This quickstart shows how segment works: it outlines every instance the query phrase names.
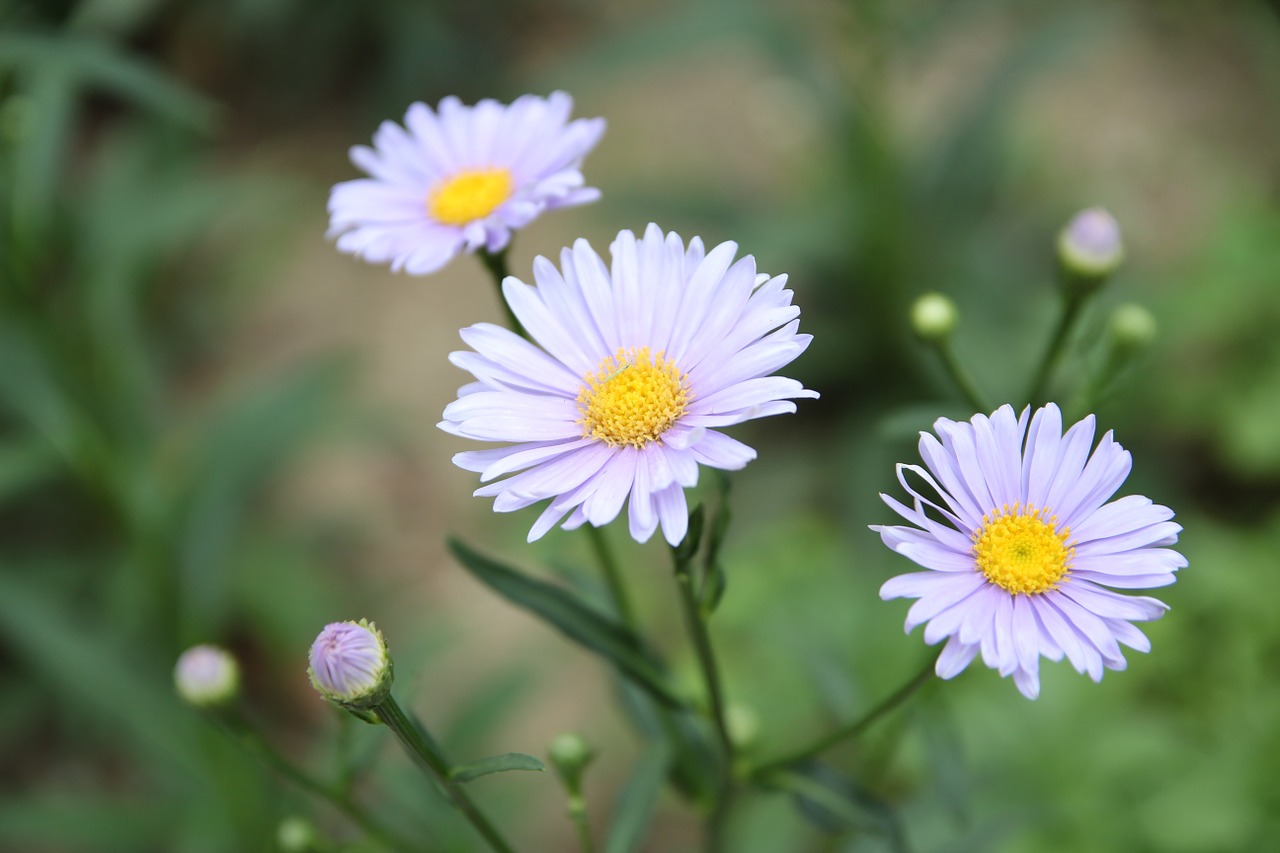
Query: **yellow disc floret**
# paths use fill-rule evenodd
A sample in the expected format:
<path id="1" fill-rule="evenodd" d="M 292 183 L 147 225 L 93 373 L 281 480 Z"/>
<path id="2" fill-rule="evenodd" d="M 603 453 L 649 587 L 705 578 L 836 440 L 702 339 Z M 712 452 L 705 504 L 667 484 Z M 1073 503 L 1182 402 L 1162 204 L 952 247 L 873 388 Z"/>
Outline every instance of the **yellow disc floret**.
<path id="1" fill-rule="evenodd" d="M 443 224 L 460 226 L 489 215 L 511 196 L 514 186 L 512 175 L 506 168 L 487 168 L 472 170 L 466 170 L 442 181 L 432 188 L 427 200 L 427 209 L 433 219 Z"/>
<path id="2" fill-rule="evenodd" d="M 990 582 L 1013 594 L 1038 594 L 1055 588 L 1069 570 L 1074 551 L 1067 543 L 1069 530 L 1057 530 L 1057 518 L 1049 515 L 1047 510 L 1015 504 L 1011 510 L 1008 506 L 984 516 L 982 528 L 973 534 L 973 553 L 977 566 Z"/>
<path id="3" fill-rule="evenodd" d="M 577 399 L 584 436 L 604 441 L 612 446 L 629 445 L 640 448 L 658 439 L 683 414 L 692 395 L 685 375 L 660 352 L 654 357 L 647 347 L 627 351 L 619 349 L 617 353 L 602 360 L 596 373 L 586 375 Z"/>

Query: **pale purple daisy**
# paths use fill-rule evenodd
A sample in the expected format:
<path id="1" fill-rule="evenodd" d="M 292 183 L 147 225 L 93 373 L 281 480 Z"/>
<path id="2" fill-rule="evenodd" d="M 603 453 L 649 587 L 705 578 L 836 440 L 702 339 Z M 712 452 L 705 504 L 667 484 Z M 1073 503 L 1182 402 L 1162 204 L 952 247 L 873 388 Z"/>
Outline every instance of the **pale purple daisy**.
<path id="1" fill-rule="evenodd" d="M 494 510 L 505 512 L 552 500 L 528 534 L 533 542 L 568 515 L 564 528 L 610 523 L 629 499 L 630 532 L 637 541 L 647 541 L 660 524 L 669 544 L 682 542 L 688 525 L 684 489 L 697 484 L 699 464 L 726 470 L 740 469 L 756 456 L 755 451 L 718 429 L 755 418 L 795 411 L 794 398 L 819 396 L 792 379 L 769 375 L 803 353 L 812 336 L 798 334 L 798 314 L 784 276 L 758 275 L 752 255 L 734 261 L 737 244 L 724 242 L 707 253 L 698 237 L 688 244 L 650 224 L 642 239 L 622 230 L 611 247 L 611 267 L 582 239 L 562 251 L 560 270 L 542 256 L 534 261 L 535 288 L 509 276 L 503 283 L 503 295 L 533 343 L 495 324 L 480 324 L 461 330 L 462 339 L 476 351 L 453 352 L 450 360 L 476 377 L 445 410 L 441 429 L 464 438 L 511 443 L 502 448 L 458 453 L 453 460 L 462 468 L 480 473 L 484 485 L 475 495 L 495 498 Z"/>
<path id="2" fill-rule="evenodd" d="M 375 135 L 373 148 L 357 145 L 349 150 L 352 162 L 372 177 L 337 183 L 329 195 L 330 238 L 337 237 L 337 249 L 375 263 L 390 262 L 392 268 L 420 276 L 443 268 L 460 250 L 498 252 L 507 247 L 513 230 L 524 227 L 545 210 L 591 202 L 599 197 L 599 190 L 585 186 L 580 163 L 602 136 L 606 124 L 601 118 L 569 120 L 573 100 L 565 92 L 554 92 L 546 99 L 526 94 L 507 106 L 487 99 L 466 107 L 455 97 L 445 97 L 435 111 L 419 101 L 409 106 L 404 126 L 385 120 Z"/>
<path id="3" fill-rule="evenodd" d="M 1127 666 L 1119 645 L 1145 652 L 1151 648 L 1148 638 L 1130 623 L 1158 619 L 1168 607 L 1152 597 L 1123 595 L 1106 588 L 1139 589 L 1170 585 L 1186 558 L 1167 547 L 1176 543 L 1180 529 L 1171 510 L 1139 495 L 1109 500 L 1131 471 L 1131 456 L 1106 433 L 1091 454 L 1096 423 L 1092 414 L 1063 433 L 1059 408 L 1049 403 L 1028 420 L 1029 407 L 1018 417 L 1007 404 L 988 417 L 976 414 L 968 423 L 941 418 L 934 425 L 937 436 L 921 432 L 919 449 L 926 466 L 898 465 L 898 480 L 914 500 L 911 508 L 882 493 L 883 501 L 914 526 L 874 526 L 887 546 L 929 570 L 890 578 L 880 589 L 881 598 L 916 598 L 905 619 L 907 632 L 925 622 L 924 640 L 931 645 L 947 640 L 935 667 L 940 678 L 953 678 L 980 653 L 986 665 L 1013 679 L 1021 693 L 1034 700 L 1039 692 L 1039 658 L 1066 659 L 1097 682 L 1105 669 L 1122 670 Z M 909 483 L 908 472 L 919 478 L 927 489 Z"/>

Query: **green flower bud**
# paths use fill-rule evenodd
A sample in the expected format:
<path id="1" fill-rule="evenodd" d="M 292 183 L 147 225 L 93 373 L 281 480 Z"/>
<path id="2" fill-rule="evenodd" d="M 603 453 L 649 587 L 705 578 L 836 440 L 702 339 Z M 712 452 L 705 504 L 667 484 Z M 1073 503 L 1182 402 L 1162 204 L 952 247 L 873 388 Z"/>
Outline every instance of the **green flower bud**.
<path id="1" fill-rule="evenodd" d="M 358 622 L 351 621 L 331 623 L 322 630 L 311 647 L 309 675 L 313 686 L 324 698 L 367 719 L 366 712 L 383 702 L 389 694 L 393 679 L 393 666 L 385 640 L 374 624 L 362 619 Z"/>
<path id="2" fill-rule="evenodd" d="M 953 300 L 942 294 L 934 292 L 922 295 L 911 306 L 910 319 L 913 332 L 922 340 L 929 343 L 938 343 L 947 339 L 956 326 L 958 319 L 958 311 Z"/>
<path id="3" fill-rule="evenodd" d="M 725 721 L 730 740 L 738 749 L 748 749 L 757 741 L 760 731 L 760 723 L 759 716 L 752 707 L 731 702 L 725 710 Z"/>
<path id="4" fill-rule="evenodd" d="M 313 825 L 306 818 L 299 816 L 291 816 L 283 819 L 277 828 L 277 842 L 279 849 L 285 853 L 308 853 L 319 849 L 319 838 Z"/>
<path id="5" fill-rule="evenodd" d="M 227 705 L 234 701 L 239 691 L 240 673 L 238 663 L 228 651 L 214 645 L 199 645 L 188 649 L 178 659 L 174 672 L 175 687 L 180 697 L 190 705 L 201 708 L 213 708 Z"/>
<path id="6" fill-rule="evenodd" d="M 1103 208 L 1090 208 L 1077 214 L 1060 233 L 1057 242 L 1057 251 L 1060 265 L 1069 286 L 1090 290 L 1100 286 L 1120 265 L 1124 258 L 1124 249 L 1118 222 Z"/>
<path id="7" fill-rule="evenodd" d="M 1157 325 L 1155 319 L 1145 307 L 1131 302 L 1118 306 L 1112 313 L 1107 326 L 1108 334 L 1117 350 L 1128 352 L 1136 352 L 1146 348 L 1154 341 L 1157 333 Z"/>
<path id="8" fill-rule="evenodd" d="M 594 759 L 595 753 L 579 734 L 572 732 L 566 732 L 557 736 L 549 746 L 548 755 L 550 760 L 567 787 L 572 792 L 577 792 L 580 786 L 581 775 L 586 766 Z"/>

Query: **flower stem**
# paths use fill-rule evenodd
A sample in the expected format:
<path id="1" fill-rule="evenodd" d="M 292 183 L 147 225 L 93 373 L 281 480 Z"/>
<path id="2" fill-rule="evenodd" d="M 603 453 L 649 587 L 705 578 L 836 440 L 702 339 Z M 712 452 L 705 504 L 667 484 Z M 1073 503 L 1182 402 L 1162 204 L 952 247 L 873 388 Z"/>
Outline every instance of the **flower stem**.
<path id="1" fill-rule="evenodd" d="M 629 595 L 622 579 L 620 569 L 605 535 L 604 529 L 588 524 L 586 528 L 592 549 L 603 574 L 609 593 L 619 618 L 625 627 L 634 632 L 637 627 Z"/>
<path id="2" fill-rule="evenodd" d="M 681 559 L 673 550 L 675 575 L 686 626 L 693 643 L 710 705 L 710 713 L 716 732 L 721 754 L 720 769 L 720 788 L 714 803 L 708 826 L 708 850 L 714 853 L 723 849 L 724 830 L 735 789 L 733 774 L 734 762 L 734 748 L 729 733 L 718 667 L 708 632 L 703 610 L 696 598 L 688 559 Z"/>
<path id="3" fill-rule="evenodd" d="M 1041 403 L 1048 384 L 1063 356 L 1068 341 L 1090 293 L 1075 289 L 1066 292 L 1061 313 L 1055 331 L 1028 392 L 1027 402 L 1033 405 Z"/>
<path id="4" fill-rule="evenodd" d="M 979 390 L 971 375 L 960 362 L 956 356 L 949 340 L 944 338 L 933 343 L 945 368 L 955 384 L 970 405 L 978 411 L 986 413 L 990 410 L 984 395 Z"/>
<path id="5" fill-rule="evenodd" d="M 576 828 L 582 853 L 594 853 L 594 846 L 590 831 L 585 801 L 580 794 L 572 794 L 569 800 L 567 811 Z"/>
<path id="6" fill-rule="evenodd" d="M 438 746 L 417 719 L 405 713 L 392 696 L 388 695 L 386 699 L 372 709 L 373 713 L 394 732 L 415 762 L 439 783 L 451 801 L 463 814 L 496 853 L 512 853 L 512 849 L 483 814 L 478 809 L 460 785 L 452 778 L 451 769 Z"/>
<path id="7" fill-rule="evenodd" d="M 508 276 L 507 253 L 508 249 L 504 249 L 493 254 L 485 250 L 481 250 L 479 254 L 483 264 L 493 279 L 499 301 L 505 312 L 512 331 L 527 339 L 529 335 L 515 316 L 514 312 L 502 293 L 503 280 Z"/>
<path id="8" fill-rule="evenodd" d="M 758 780 L 766 777 L 776 770 L 813 758 L 838 743 L 858 737 L 873 724 L 900 706 L 921 687 L 931 680 L 940 651 L 930 656 L 922 668 L 909 680 L 858 719 L 821 738 L 804 748 L 781 758 L 759 765 L 752 769 L 750 776 Z"/>
<path id="9" fill-rule="evenodd" d="M 414 846 L 396 838 L 353 800 L 347 792 L 336 786 L 327 785 L 290 762 L 279 753 L 242 716 L 235 715 L 219 719 L 222 728 L 233 737 L 249 752 L 256 756 L 280 775 L 310 793 L 329 802 L 385 848 L 400 851 L 414 851 Z"/>

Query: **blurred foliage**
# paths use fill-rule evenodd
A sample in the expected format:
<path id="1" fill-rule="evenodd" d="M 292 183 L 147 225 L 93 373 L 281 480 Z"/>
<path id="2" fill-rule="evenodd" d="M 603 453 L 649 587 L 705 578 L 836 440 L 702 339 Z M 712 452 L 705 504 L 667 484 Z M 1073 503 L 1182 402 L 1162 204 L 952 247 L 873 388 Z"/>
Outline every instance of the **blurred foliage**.
<path id="1" fill-rule="evenodd" d="M 888 517 L 875 492 L 892 488 L 893 462 L 912 458 L 914 434 L 939 415 L 968 416 L 932 358 L 909 339 L 906 306 L 925 290 L 946 291 L 961 309 L 957 348 L 993 401 L 1018 403 L 1054 317 L 1050 240 L 1074 209 L 1103 202 L 1130 232 L 1130 265 L 1086 318 L 1057 395 L 1074 400 L 1072 377 L 1091 367 L 1109 306 L 1142 301 L 1160 322 L 1160 340 L 1095 409 L 1136 459 L 1128 488 L 1178 509 L 1190 568 L 1163 596 L 1174 610 L 1149 629 L 1155 651 L 1097 684 L 1047 665 L 1043 698 L 1032 704 L 980 666 L 832 756 L 841 786 L 873 810 L 889 804 L 915 850 L 1262 850 L 1280 830 L 1280 689 L 1271 675 L 1280 640 L 1270 603 L 1280 539 L 1280 162 L 1280 29 L 1272 6 L 1250 2 L 1018 4 L 1000 0 L 783 4 L 754 0 L 599 7 L 584 0 L 319 4 L 288 0 L 0 1 L 0 756 L 0 848 L 29 851 L 270 850 L 281 819 L 311 814 L 327 838 L 355 839 L 353 828 L 270 773 L 172 698 L 170 666 L 187 644 L 215 639 L 245 662 L 253 712 L 305 766 L 359 782 L 355 792 L 433 850 L 472 850 L 476 841 L 404 760 L 383 759 L 378 730 L 323 720 L 277 685 L 320 625 L 368 596 L 318 544 L 270 513 L 272 490 L 309 442 L 353 422 L 341 356 L 240 380 L 228 374 L 220 344 L 243 315 L 245 293 L 269 287 L 269 261 L 297 183 L 348 176 L 250 173 L 228 153 L 296 127 L 362 142 L 374 122 L 452 92 L 468 99 L 564 86 L 612 123 L 647 80 L 676 78 L 655 102 L 672 101 L 657 155 L 610 134 L 587 171 L 606 196 L 591 218 L 632 228 L 651 220 L 715 241 L 734 238 L 768 270 L 789 270 L 814 343 L 797 370 L 824 398 L 794 417 L 743 429 L 762 457 L 735 481 L 735 521 L 721 555 L 729 586 L 713 623 L 732 702 L 751 708 L 763 723 L 752 757 L 773 755 L 864 710 L 919 666 L 921 640 L 901 635 L 902 607 L 878 601 L 878 584 L 902 567 L 864 528 Z M 1219 76 L 1213 109 L 1153 85 L 1152 128 L 1168 108 L 1206 124 L 1171 142 L 1152 129 L 1102 181 L 1071 150 L 1116 142 L 1115 117 L 1079 109 L 1043 137 L 1025 129 L 1027 112 L 1063 85 L 1144 73 L 1157 77 L 1184 63 Z M 656 793 L 670 756 L 651 749 L 622 777 L 587 777 L 587 796 L 606 849 L 690 850 L 687 810 Z M 829 809 L 806 823 L 781 792 L 744 797 L 730 825 L 733 851 L 884 850 L 885 838 Z M 451 753 L 477 757 L 555 666 L 513 649 L 510 663 L 441 712 Z M 661 553 L 636 547 L 625 566 L 654 637 L 679 634 L 669 593 L 641 587 Z M 402 683 L 428 672 L 450 642 L 448 621 L 428 622 L 396 648 Z M 535 838 L 570 838 L 558 815 L 530 816 L 519 783 L 480 781 L 504 822 L 535 821 Z M 675 96 L 724 64 L 735 97 L 686 126 Z M 555 535 L 536 549 L 590 598 L 580 543 Z M 755 159 L 715 161 L 725 115 L 757 129 Z M 677 681 L 693 682 L 690 652 L 673 640 L 662 648 Z M 653 180 L 653 160 L 673 163 L 674 181 Z M 637 719 L 653 710 L 618 687 Z M 634 742 L 598 745 L 629 757 Z M 1133 63 L 1093 68 L 1118 52 Z"/>

